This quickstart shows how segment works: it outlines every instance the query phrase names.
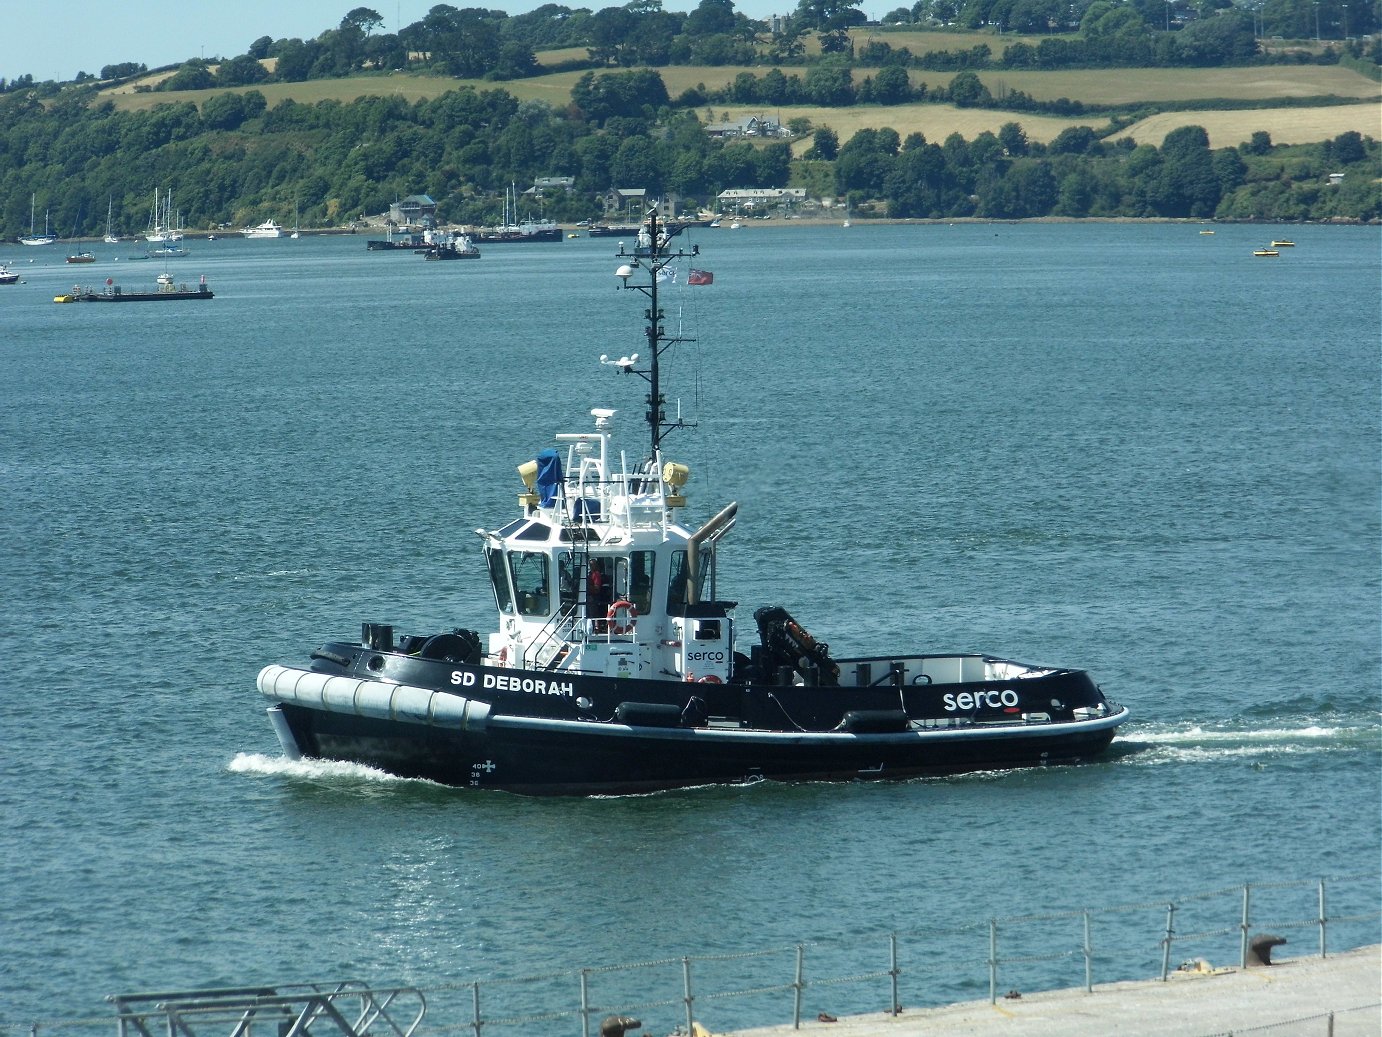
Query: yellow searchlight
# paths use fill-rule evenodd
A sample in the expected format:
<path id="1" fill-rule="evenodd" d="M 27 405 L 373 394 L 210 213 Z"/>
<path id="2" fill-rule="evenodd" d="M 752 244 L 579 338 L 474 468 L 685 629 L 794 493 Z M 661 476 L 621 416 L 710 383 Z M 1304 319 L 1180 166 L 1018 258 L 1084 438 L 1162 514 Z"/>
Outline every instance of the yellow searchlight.
<path id="1" fill-rule="evenodd" d="M 662 479 L 668 490 L 664 495 L 665 505 L 669 508 L 685 507 L 686 499 L 680 492 L 689 479 L 690 471 L 689 466 L 668 460 L 662 468 Z"/>
<path id="2" fill-rule="evenodd" d="M 538 462 L 533 459 L 517 467 L 517 471 L 526 487 L 526 492 L 518 494 L 520 503 L 529 508 L 536 507 L 539 499 L 536 492 L 536 481 L 538 469 Z"/>

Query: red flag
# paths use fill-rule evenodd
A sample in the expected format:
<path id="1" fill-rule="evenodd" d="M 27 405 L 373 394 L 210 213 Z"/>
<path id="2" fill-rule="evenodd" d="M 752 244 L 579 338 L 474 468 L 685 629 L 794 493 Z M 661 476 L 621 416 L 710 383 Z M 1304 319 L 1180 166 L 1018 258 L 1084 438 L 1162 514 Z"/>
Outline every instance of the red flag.
<path id="1" fill-rule="evenodd" d="M 689 272 L 687 279 L 687 285 L 709 285 L 713 283 L 713 272 L 692 268 Z"/>

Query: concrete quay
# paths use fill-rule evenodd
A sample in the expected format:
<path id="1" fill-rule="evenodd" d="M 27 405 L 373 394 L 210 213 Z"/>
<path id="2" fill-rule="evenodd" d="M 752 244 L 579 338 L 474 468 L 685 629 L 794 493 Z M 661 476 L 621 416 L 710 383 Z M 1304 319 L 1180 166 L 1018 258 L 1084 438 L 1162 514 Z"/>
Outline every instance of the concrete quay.
<path id="1" fill-rule="evenodd" d="M 1322 957 L 1282 959 L 1268 966 L 1219 968 L 1206 972 L 1175 972 L 1165 982 L 1154 980 L 1097 984 L 1089 994 L 1083 988 L 1026 993 L 991 1004 L 986 1000 L 928 1009 L 905 1009 L 897 1016 L 884 1014 L 842 1017 L 837 1021 L 803 1020 L 799 1031 L 788 1025 L 734 1031 L 734 1037 L 798 1037 L 805 1032 L 821 1037 L 1112 1037 L 1211 1037 L 1252 1032 L 1263 1037 L 1382 1037 L 1382 944 Z"/>

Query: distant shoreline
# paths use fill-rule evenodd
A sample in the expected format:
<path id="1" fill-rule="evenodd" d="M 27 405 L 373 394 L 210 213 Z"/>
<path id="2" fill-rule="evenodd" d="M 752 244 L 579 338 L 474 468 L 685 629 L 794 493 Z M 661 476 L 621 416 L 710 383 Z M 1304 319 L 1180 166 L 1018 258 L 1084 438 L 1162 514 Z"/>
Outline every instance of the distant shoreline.
<path id="1" fill-rule="evenodd" d="M 850 217 L 851 229 L 875 226 L 1017 225 L 1028 224 L 1159 224 L 1210 227 L 1227 226 L 1382 226 L 1382 220 L 1361 220 L 1336 217 L 1326 220 L 1284 221 L 1280 220 L 1149 217 L 1077 217 L 1047 216 L 1018 219 L 976 217 L 916 218 L 861 217 L 856 214 Z M 770 219 L 740 218 L 740 229 L 760 229 L 768 227 L 814 227 L 843 225 L 844 215 L 775 217 Z M 300 237 L 333 236 L 363 236 L 384 233 L 383 228 L 299 228 Z M 214 235 L 218 240 L 244 237 L 239 231 L 224 232 L 184 232 L 186 241 L 207 241 Z M 64 240 L 71 245 L 103 244 L 102 237 L 90 236 Z M 570 225 L 561 228 L 564 235 L 588 236 L 581 227 Z M 137 248 L 140 242 L 136 236 L 122 240 L 119 244 Z M 465 225 L 453 225 L 442 230 L 464 231 Z M 720 230 L 733 229 L 726 223 Z"/>

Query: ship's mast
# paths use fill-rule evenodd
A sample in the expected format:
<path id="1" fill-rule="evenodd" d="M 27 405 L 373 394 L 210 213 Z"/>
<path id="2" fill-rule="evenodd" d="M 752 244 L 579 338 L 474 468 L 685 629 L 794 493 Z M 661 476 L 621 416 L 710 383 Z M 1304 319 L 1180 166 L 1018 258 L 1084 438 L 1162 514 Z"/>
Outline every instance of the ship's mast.
<path id="1" fill-rule="evenodd" d="M 646 368 L 636 367 L 637 356 L 618 363 L 624 371 L 642 376 L 649 384 L 645 417 L 650 430 L 651 460 L 658 457 L 662 439 L 673 429 L 690 427 L 690 423 L 681 420 L 667 421 L 663 407 L 664 399 L 660 385 L 659 361 L 662 353 L 675 344 L 692 340 L 678 336 L 667 337 L 662 321 L 664 316 L 658 300 L 662 271 L 674 261 L 699 255 L 699 246 L 670 251 L 670 238 L 680 231 L 679 227 L 668 232 L 659 222 L 656 207 L 647 213 L 646 237 L 641 229 L 638 241 L 631 254 L 621 245 L 618 255 L 622 258 L 632 256 L 632 261 L 619 269 L 618 273 L 627 288 L 633 288 L 647 295 L 650 305 L 645 312 L 647 348 Z M 629 278 L 639 268 L 647 272 L 647 284 L 629 284 Z"/>

